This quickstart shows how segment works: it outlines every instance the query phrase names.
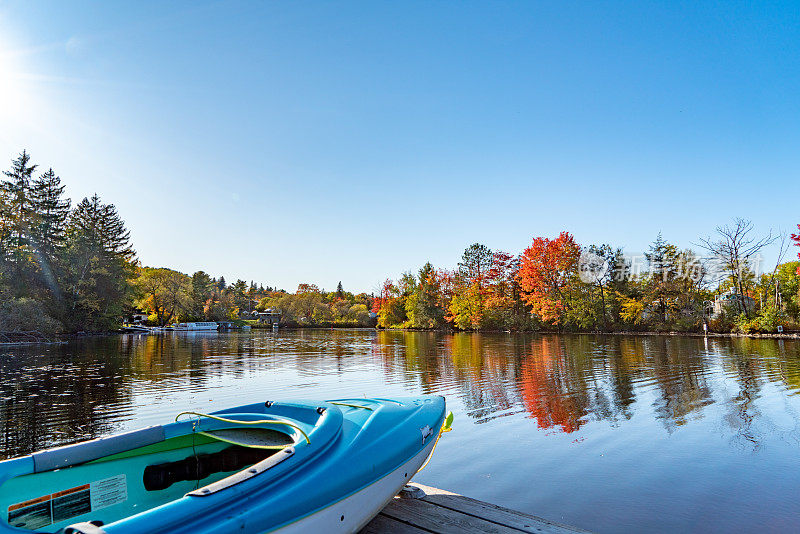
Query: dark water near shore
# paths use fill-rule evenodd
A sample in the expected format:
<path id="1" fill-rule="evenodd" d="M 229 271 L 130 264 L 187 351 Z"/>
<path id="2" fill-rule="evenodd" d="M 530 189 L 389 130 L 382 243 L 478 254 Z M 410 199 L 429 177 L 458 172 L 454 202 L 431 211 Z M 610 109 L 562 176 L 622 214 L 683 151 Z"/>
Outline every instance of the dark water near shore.
<path id="1" fill-rule="evenodd" d="M 169 423 L 179 411 L 190 409 L 206 411 L 267 399 L 444 394 L 456 416 L 454 431 L 444 436 L 430 465 L 416 480 L 595 531 L 797 531 L 800 508 L 800 348 L 796 341 L 665 337 L 535 336 L 316 330 L 222 334 L 168 334 L 161 336 L 126 336 L 79 340 L 65 345 L 0 348 L 0 457 L 23 454 L 38 449 L 156 423 Z"/>

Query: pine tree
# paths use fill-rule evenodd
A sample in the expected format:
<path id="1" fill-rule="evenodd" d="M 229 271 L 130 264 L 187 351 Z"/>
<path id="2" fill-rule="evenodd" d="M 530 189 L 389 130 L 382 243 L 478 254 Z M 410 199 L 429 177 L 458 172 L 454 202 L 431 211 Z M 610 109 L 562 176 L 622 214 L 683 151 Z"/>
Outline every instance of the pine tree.
<path id="1" fill-rule="evenodd" d="M 661 232 L 659 232 L 656 239 L 650 247 L 650 251 L 644 254 L 649 264 L 650 276 L 647 286 L 647 298 L 656 308 L 662 321 L 666 323 L 668 321 L 670 312 L 674 305 L 677 296 L 681 291 L 679 284 L 675 284 L 678 273 L 678 250 L 676 246 L 663 239 Z"/>
<path id="2" fill-rule="evenodd" d="M 113 327 L 122 314 L 125 303 L 129 296 L 131 288 L 129 280 L 134 274 L 135 253 L 129 243 L 130 235 L 113 205 L 101 203 L 95 194 L 91 199 L 85 198 L 70 213 L 67 229 L 68 244 L 66 254 L 69 270 L 67 287 L 70 304 L 68 314 L 65 318 L 73 329 L 106 330 Z"/>
<path id="3" fill-rule="evenodd" d="M 31 254 L 29 232 L 35 214 L 31 196 L 31 178 L 37 166 L 30 163 L 30 155 L 24 150 L 17 159 L 13 160 L 11 170 L 2 172 L 9 179 L 0 182 L 0 192 L 2 199 L 0 217 L 0 248 L 2 253 L 4 282 L 8 284 L 13 296 L 26 296 L 35 276 L 36 267 Z"/>
<path id="4" fill-rule="evenodd" d="M 339 299 L 343 298 L 344 294 L 343 286 L 341 281 L 339 281 L 337 287 L 336 294 Z"/>
<path id="5" fill-rule="evenodd" d="M 0 184 L 5 200 L 5 212 L 2 217 L 9 219 L 13 229 L 11 246 L 18 249 L 27 245 L 26 235 L 34 210 L 31 192 L 31 178 L 37 166 L 30 164 L 30 155 L 24 150 L 17 159 L 13 161 L 11 170 L 2 172 L 8 179 Z"/>
<path id="6" fill-rule="evenodd" d="M 63 275 L 60 259 L 65 245 L 66 237 L 66 226 L 70 209 L 70 201 L 64 197 L 64 186 L 59 178 L 51 168 L 31 183 L 31 198 L 35 216 L 30 228 L 30 240 L 39 268 L 40 274 L 39 286 L 56 301 L 50 303 L 52 308 L 60 303 L 61 292 L 58 281 Z"/>
<path id="7" fill-rule="evenodd" d="M 64 246 L 66 226 L 70 210 L 70 201 L 64 197 L 65 186 L 61 184 L 60 176 L 56 176 L 52 168 L 31 183 L 31 197 L 33 208 L 36 214 L 35 224 L 31 227 L 31 236 L 38 251 L 52 257 L 55 251 Z"/>
<path id="8" fill-rule="evenodd" d="M 491 249 L 479 243 L 475 243 L 466 249 L 462 256 L 462 261 L 458 264 L 459 274 L 467 279 L 471 282 L 478 282 L 479 286 L 483 286 L 483 281 L 491 266 L 493 255 Z"/>

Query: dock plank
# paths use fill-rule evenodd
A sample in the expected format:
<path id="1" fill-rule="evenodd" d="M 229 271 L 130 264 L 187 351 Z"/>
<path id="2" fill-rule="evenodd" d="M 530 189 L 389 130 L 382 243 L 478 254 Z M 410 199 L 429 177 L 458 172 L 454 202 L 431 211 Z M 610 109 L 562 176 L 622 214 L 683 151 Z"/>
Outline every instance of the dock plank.
<path id="1" fill-rule="evenodd" d="M 394 499 L 380 514 L 441 534 L 460 534 L 466 532 L 489 534 L 520 534 L 520 530 L 495 523 L 467 514 L 460 513 L 449 509 L 438 506 L 423 499 Z"/>
<path id="2" fill-rule="evenodd" d="M 585 533 L 586 531 L 493 504 L 480 501 L 444 490 L 415 483 L 411 486 L 416 486 L 425 492 L 422 498 L 408 498 L 396 497 L 383 509 L 379 515 L 362 530 L 360 534 L 419 534 L 423 533 L 442 534 L 459 534 L 465 532 L 474 532 L 488 534 L 516 534 L 525 533 L 548 534 L 566 534 Z"/>
<path id="3" fill-rule="evenodd" d="M 415 483 L 413 485 L 422 489 L 426 495 L 422 500 L 462 513 L 482 518 L 503 525 L 518 529 L 524 532 L 531 532 L 553 534 L 571 534 L 589 532 L 580 529 L 555 522 L 536 516 L 490 503 L 485 502 L 444 490 Z"/>
<path id="4" fill-rule="evenodd" d="M 394 519 L 383 515 L 379 514 L 365 527 L 360 532 L 360 534 L 429 534 L 430 531 L 421 529 L 417 527 Z"/>

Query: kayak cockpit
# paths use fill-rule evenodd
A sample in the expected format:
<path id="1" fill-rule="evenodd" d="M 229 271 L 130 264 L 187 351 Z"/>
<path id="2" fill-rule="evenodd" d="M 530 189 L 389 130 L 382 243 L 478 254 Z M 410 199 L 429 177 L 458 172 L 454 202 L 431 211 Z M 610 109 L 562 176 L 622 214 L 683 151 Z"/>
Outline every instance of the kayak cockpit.
<path id="1" fill-rule="evenodd" d="M 35 453 L 29 456 L 0 462 L 0 512 L 0 532 L 20 529 L 51 533 L 72 524 L 89 521 L 107 525 L 188 497 L 192 498 L 215 494 L 261 474 L 308 448 L 326 418 L 308 407 L 302 421 L 267 413 L 227 413 L 223 416 L 193 414 L 191 419 Z"/>

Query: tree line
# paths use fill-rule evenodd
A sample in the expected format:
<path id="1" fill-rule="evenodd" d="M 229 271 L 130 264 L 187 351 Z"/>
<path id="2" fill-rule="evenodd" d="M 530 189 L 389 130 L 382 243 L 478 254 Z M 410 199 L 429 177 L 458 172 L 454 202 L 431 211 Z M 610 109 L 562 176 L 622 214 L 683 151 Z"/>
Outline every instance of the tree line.
<path id="1" fill-rule="evenodd" d="M 137 309 L 144 310 L 151 325 L 200 320 L 221 321 L 255 320 L 257 312 L 280 312 L 282 324 L 297 326 L 349 326 L 395 328 L 532 331 L 536 330 L 597 331 L 634 330 L 774 332 L 777 328 L 796 329 L 800 318 L 798 261 L 781 263 L 791 241 L 800 247 L 800 229 L 790 236 L 758 235 L 750 222 L 741 218 L 717 228 L 712 235 L 698 239 L 697 250 L 682 249 L 659 235 L 642 257 L 625 256 L 622 248 L 607 244 L 581 245 L 566 231 L 553 238 L 537 237 L 519 254 L 495 250 L 477 242 L 466 249 L 455 269 L 437 268 L 428 262 L 415 272 L 405 272 L 396 280 L 386 280 L 375 292 L 355 294 L 338 285 L 336 291 L 325 291 L 313 284 L 300 284 L 294 293 L 242 280 L 230 284 L 201 270 L 190 275 L 166 268 L 141 267 L 131 244 L 129 232 L 113 204 L 104 204 L 96 194 L 75 204 L 65 196 L 65 187 L 52 168 L 40 169 L 25 150 L 12 163 L 0 183 L 0 333 L 35 331 L 49 336 L 60 332 L 105 331 L 115 329 Z M 779 260 L 773 269 L 762 272 L 757 262 L 762 249 L 780 239 Z"/>
<path id="2" fill-rule="evenodd" d="M 117 325 L 131 294 L 130 280 L 135 274 L 135 254 L 130 244 L 130 235 L 113 205 L 103 203 L 97 195 L 83 199 L 75 205 L 64 194 L 65 187 L 52 168 L 42 169 L 32 163 L 30 155 L 24 150 L 13 162 L 0 185 L 0 331 L 11 332 L 33 330 L 48 335 L 60 331 L 106 330 Z"/>
<path id="3" fill-rule="evenodd" d="M 345 291 L 340 284 L 335 292 L 326 292 L 311 284 L 301 284 L 295 294 L 240 279 L 230 284 L 221 275 L 218 279 L 201 270 L 189 275 L 171 269 L 141 266 L 130 241 L 130 234 L 113 204 L 105 204 L 96 194 L 75 204 L 65 195 L 65 187 L 53 168 L 43 169 L 33 163 L 29 152 L 23 151 L 11 164 L 0 182 L 0 341 L 19 339 L 5 335 L 35 332 L 47 337 L 62 333 L 110 331 L 116 329 L 137 311 L 144 311 L 151 326 L 186 321 L 235 321 L 252 320 L 255 312 L 273 308 L 281 313 L 283 323 L 291 325 L 375 326 L 369 314 L 373 298 L 365 293 L 355 294 Z"/>
<path id="4" fill-rule="evenodd" d="M 279 314 L 281 324 L 289 326 L 374 326 L 369 311 L 373 298 L 365 293 L 355 294 L 345 291 L 340 281 L 335 292 L 327 292 L 312 284 L 300 284 L 294 294 L 250 282 L 239 280 L 227 286 L 224 277 L 213 278 L 203 271 L 194 272 L 191 276 L 170 269 L 143 267 L 133 282 L 136 297 L 133 304 L 149 313 L 148 322 L 153 325 L 164 325 L 176 322 L 197 321 L 252 321 L 255 325 L 259 321 L 257 313 L 269 310 Z"/>
<path id="5" fill-rule="evenodd" d="M 732 223 L 718 227 L 712 235 L 698 240 L 699 251 L 681 248 L 658 235 L 645 254 L 640 257 L 625 256 L 622 249 L 608 244 L 581 246 L 568 231 L 554 238 L 536 237 L 519 255 L 493 250 L 477 242 L 466 249 L 456 269 L 437 269 L 428 262 L 416 272 L 405 272 L 396 280 L 385 280 L 374 301 L 373 311 L 377 313 L 379 328 L 451 328 L 466 330 L 656 331 L 776 332 L 778 328 L 797 329 L 800 316 L 799 278 L 800 262 L 781 262 L 788 249 L 786 236 L 757 235 L 750 220 L 735 219 Z M 773 270 L 761 273 L 759 264 L 762 249 L 780 240 L 779 259 Z M 790 239 L 800 246 L 800 234 L 792 234 Z"/>

